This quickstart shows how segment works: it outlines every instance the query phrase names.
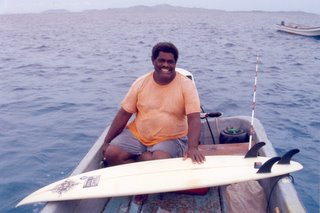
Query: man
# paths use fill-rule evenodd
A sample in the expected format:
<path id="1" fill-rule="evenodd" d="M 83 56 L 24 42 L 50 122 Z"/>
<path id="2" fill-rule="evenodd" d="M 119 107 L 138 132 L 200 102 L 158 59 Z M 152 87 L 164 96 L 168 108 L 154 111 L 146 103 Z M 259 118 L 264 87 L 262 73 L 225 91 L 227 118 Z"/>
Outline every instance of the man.
<path id="1" fill-rule="evenodd" d="M 200 103 L 196 87 L 190 79 L 175 71 L 176 64 L 178 59 L 178 50 L 172 43 L 166 42 L 162 42 L 155 45 L 152 50 L 152 62 L 154 67 L 154 71 L 147 73 L 136 80 L 131 87 L 121 104 L 121 107 L 114 119 L 105 138 L 103 148 L 103 155 L 110 166 L 133 162 L 178 157 L 191 158 L 193 162 L 201 163 L 206 159 L 198 149 L 198 145 L 200 134 Z M 135 117 L 127 127 L 127 123 L 134 113 Z"/>

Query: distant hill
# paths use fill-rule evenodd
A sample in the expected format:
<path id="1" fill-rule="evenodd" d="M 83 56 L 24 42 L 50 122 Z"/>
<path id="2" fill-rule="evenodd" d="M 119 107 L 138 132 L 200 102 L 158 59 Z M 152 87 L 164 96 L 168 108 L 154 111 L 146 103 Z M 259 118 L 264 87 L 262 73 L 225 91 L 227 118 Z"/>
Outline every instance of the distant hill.
<path id="1" fill-rule="evenodd" d="M 189 10 L 196 11 L 223 11 L 221 10 L 208 9 L 200 8 L 193 8 L 177 6 L 173 6 L 168 4 L 158 4 L 160 5 L 150 6 L 146 6 L 142 5 L 134 6 L 127 8 L 112 8 L 101 10 L 100 11 L 121 11 L 140 12 L 149 12 L 174 11 L 191 11 Z M 100 10 L 85 10 L 88 11 L 98 11 Z"/>
<path id="2" fill-rule="evenodd" d="M 173 10 L 187 8 L 185 7 L 178 6 L 174 6 L 167 4 L 158 4 L 160 5 L 152 6 L 145 6 L 141 5 L 130 7 L 127 9 L 140 10 L 148 10 L 152 9 L 165 10 Z"/>
<path id="3" fill-rule="evenodd" d="M 50 10 L 46 10 L 41 13 L 70 13 L 70 11 L 63 9 L 52 9 Z"/>
<path id="4" fill-rule="evenodd" d="M 158 4 L 160 5 L 150 6 L 141 6 L 143 5 L 130 7 L 127 9 L 132 10 L 146 10 L 151 11 L 149 10 L 156 11 L 162 11 L 164 10 L 169 11 L 186 10 L 201 10 L 206 11 L 209 9 L 200 8 L 192 7 L 194 8 L 178 6 L 174 6 L 167 4 Z"/>
<path id="5" fill-rule="evenodd" d="M 165 11 L 168 12 L 168 11 L 173 12 L 182 12 L 186 13 L 191 12 L 189 13 L 198 12 L 218 12 L 216 13 L 223 12 L 228 12 L 224 10 L 209 9 L 194 7 L 190 7 L 174 6 L 167 4 L 158 4 L 160 5 L 150 6 L 139 5 L 126 8 L 119 8 L 97 9 L 92 9 L 82 11 L 84 12 L 101 12 L 103 13 L 107 11 L 112 12 L 122 12 L 143 13 L 156 13 Z M 41 13 L 50 13 L 54 14 L 61 13 L 71 13 L 73 12 L 63 9 L 54 9 L 50 10 L 47 10 Z M 251 12 L 256 13 L 277 13 L 276 11 L 272 12 L 268 11 L 253 10 L 251 11 L 228 11 L 230 12 L 234 12 L 249 13 Z M 303 13 L 305 12 L 293 11 L 280 11 L 278 12 L 285 13 Z"/>

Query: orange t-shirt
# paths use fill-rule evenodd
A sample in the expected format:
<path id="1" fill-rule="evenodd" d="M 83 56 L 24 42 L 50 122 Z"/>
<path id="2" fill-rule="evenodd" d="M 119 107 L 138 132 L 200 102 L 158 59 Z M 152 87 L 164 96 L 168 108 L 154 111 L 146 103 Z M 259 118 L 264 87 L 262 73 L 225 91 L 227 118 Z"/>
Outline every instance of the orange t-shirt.
<path id="1" fill-rule="evenodd" d="M 200 102 L 197 90 L 193 82 L 183 75 L 177 72 L 173 81 L 166 85 L 160 85 L 155 82 L 153 78 L 153 72 L 150 72 L 145 75 L 140 77 L 134 82 L 121 104 L 122 108 L 128 112 L 136 114 L 134 119 L 128 126 L 129 129 L 136 138 L 146 146 L 150 146 L 166 140 L 182 137 L 187 135 L 188 129 L 187 119 L 186 115 L 195 112 L 200 112 Z"/>

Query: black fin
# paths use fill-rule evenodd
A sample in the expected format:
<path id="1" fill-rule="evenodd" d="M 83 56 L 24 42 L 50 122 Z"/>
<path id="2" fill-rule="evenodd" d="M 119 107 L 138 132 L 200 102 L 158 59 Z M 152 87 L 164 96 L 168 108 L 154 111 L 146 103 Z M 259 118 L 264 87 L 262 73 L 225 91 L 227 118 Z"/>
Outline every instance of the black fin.
<path id="1" fill-rule="evenodd" d="M 298 149 L 293 149 L 287 152 L 282 156 L 280 162 L 279 160 L 278 164 L 290 164 L 290 161 L 293 156 L 294 155 L 298 153 L 299 152 L 301 151 Z"/>
<path id="2" fill-rule="evenodd" d="M 282 158 L 279 157 L 274 157 L 270 159 L 263 164 L 257 172 L 258 173 L 270 173 L 271 171 L 272 166 L 278 161 Z"/>
<path id="3" fill-rule="evenodd" d="M 248 158 L 257 157 L 259 149 L 266 144 L 264 143 L 266 142 L 260 142 L 254 145 L 254 146 L 250 148 L 250 150 L 246 153 L 245 158 Z"/>

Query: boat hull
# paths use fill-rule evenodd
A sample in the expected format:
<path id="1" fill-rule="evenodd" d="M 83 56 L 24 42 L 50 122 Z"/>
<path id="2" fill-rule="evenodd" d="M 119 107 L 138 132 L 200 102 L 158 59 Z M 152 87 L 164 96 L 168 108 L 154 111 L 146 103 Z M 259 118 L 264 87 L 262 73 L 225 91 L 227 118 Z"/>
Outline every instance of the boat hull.
<path id="1" fill-rule="evenodd" d="M 277 24 L 277 29 L 280 31 L 289 33 L 299 35 L 305 36 L 316 37 L 320 36 L 320 27 L 299 27 L 298 25 L 288 26 L 279 24 L 278 26 Z"/>

